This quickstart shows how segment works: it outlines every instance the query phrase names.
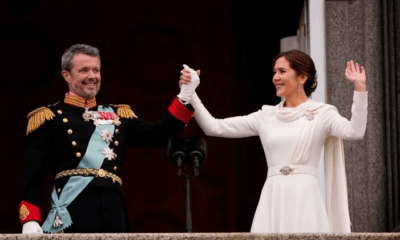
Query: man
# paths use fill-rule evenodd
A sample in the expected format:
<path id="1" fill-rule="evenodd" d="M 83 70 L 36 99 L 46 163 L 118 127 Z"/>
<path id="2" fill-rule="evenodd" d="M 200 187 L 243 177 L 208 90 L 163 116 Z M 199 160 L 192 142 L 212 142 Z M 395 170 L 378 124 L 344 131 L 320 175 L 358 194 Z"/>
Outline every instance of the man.
<path id="1" fill-rule="evenodd" d="M 22 200 L 19 206 L 20 218 L 24 233 L 63 232 L 128 232 L 128 223 L 126 209 L 122 193 L 121 166 L 123 159 L 123 149 L 128 146 L 151 147 L 165 147 L 170 137 L 178 134 L 193 115 L 193 111 L 183 104 L 189 101 L 199 81 L 189 86 L 182 86 L 180 93 L 170 106 L 159 122 L 154 124 L 137 118 L 128 105 L 109 105 L 97 103 L 95 97 L 101 86 L 100 61 L 100 56 L 97 48 L 81 44 L 70 46 L 62 56 L 62 74 L 69 87 L 69 92 L 65 96 L 64 101 L 48 107 L 42 107 L 28 114 L 28 140 L 24 165 L 22 170 L 21 189 Z M 52 196 L 52 208 L 41 229 L 41 212 L 38 206 L 41 198 L 44 172 L 48 165 L 56 174 Z"/>

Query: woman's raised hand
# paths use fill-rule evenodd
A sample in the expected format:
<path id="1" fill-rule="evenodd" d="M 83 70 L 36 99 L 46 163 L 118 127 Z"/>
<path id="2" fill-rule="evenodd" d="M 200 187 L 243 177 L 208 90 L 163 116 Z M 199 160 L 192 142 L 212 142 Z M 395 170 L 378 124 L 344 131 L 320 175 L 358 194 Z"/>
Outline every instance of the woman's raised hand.
<path id="1" fill-rule="evenodd" d="M 354 61 L 352 60 L 347 62 L 347 65 L 345 73 L 346 78 L 354 85 L 355 91 L 362 92 L 366 92 L 366 74 L 365 70 L 363 66 L 360 67 L 358 63 L 354 63 Z"/>
<path id="2" fill-rule="evenodd" d="M 191 77 L 189 69 L 184 68 L 181 72 L 180 80 L 179 83 L 180 88 L 182 84 L 189 84 L 191 81 Z M 197 70 L 196 72 L 199 77 L 200 75 L 200 70 Z"/>
<path id="3" fill-rule="evenodd" d="M 199 69 L 196 73 L 193 69 L 192 69 L 187 66 L 188 65 L 184 65 L 183 64 L 184 68 L 181 72 L 182 74 L 180 78 L 180 84 L 181 90 L 178 96 L 177 96 L 179 101 L 184 104 L 185 104 L 189 103 L 197 87 L 200 83 L 200 78 L 198 77 L 200 73 Z M 181 84 L 185 84 L 182 87 Z"/>

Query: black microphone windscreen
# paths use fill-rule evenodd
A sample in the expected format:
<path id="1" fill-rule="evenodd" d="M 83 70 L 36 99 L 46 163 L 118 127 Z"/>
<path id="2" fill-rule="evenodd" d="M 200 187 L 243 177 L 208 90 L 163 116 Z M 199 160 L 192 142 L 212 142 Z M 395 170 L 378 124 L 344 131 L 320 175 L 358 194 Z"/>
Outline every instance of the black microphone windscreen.
<path id="1" fill-rule="evenodd" d="M 167 154 L 170 158 L 175 152 L 180 151 L 184 151 L 185 144 L 183 139 L 178 137 L 172 137 L 169 141 L 167 147 Z"/>
<path id="2" fill-rule="evenodd" d="M 192 156 L 196 155 L 199 159 L 200 160 L 200 164 L 205 160 L 207 152 L 206 142 L 205 141 L 202 137 L 196 136 L 186 137 L 185 140 L 187 149 L 186 151 L 187 155 L 192 155 Z"/>
<path id="3" fill-rule="evenodd" d="M 169 140 L 167 148 L 167 154 L 170 159 L 171 162 L 176 165 L 177 163 L 178 157 L 179 159 L 180 157 L 184 164 L 186 159 L 185 150 L 185 146 L 184 139 L 177 137 L 173 137 Z"/>

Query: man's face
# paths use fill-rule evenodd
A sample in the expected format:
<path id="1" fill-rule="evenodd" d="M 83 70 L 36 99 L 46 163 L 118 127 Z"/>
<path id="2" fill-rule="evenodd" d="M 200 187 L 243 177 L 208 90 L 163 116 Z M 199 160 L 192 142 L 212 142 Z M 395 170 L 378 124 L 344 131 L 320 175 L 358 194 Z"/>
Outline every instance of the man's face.
<path id="1" fill-rule="evenodd" d="M 95 97 L 98 92 L 100 88 L 101 81 L 100 68 L 100 63 L 99 58 L 92 56 L 87 55 L 83 53 L 77 53 L 73 55 L 72 64 L 70 72 L 63 70 L 62 74 L 64 78 L 68 83 L 69 91 L 77 95 L 87 99 Z"/>

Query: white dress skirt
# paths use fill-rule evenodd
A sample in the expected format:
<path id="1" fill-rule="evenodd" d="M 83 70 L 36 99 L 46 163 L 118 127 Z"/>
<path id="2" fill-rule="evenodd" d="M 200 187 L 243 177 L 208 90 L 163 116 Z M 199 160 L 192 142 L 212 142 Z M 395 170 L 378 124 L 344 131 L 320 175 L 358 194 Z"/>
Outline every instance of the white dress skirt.
<path id="1" fill-rule="evenodd" d="M 297 232 L 331 232 L 325 207 L 319 186 L 315 176 L 307 174 L 294 174 L 290 176 L 281 175 L 268 178 L 264 185 L 253 221 L 251 232 L 259 233 L 270 232 L 278 232 L 282 233 Z"/>
<path id="2" fill-rule="evenodd" d="M 366 130 L 367 108 L 367 93 L 354 92 L 351 121 L 342 117 L 334 106 L 316 102 L 311 99 L 295 108 L 283 108 L 283 101 L 277 106 L 263 106 L 261 110 L 248 115 L 223 119 L 215 119 L 205 108 L 196 94 L 193 95 L 191 102 L 196 112 L 195 116 L 196 120 L 206 135 L 229 138 L 237 138 L 255 136 L 259 136 L 265 152 L 269 171 L 267 179 L 263 187 L 251 229 L 255 233 L 278 233 L 301 232 L 313 233 L 322 232 L 350 232 L 350 222 L 346 221 L 345 226 L 338 227 L 337 220 L 328 216 L 328 212 L 339 212 L 343 215 L 336 219 L 348 219 L 347 192 L 344 193 L 346 202 L 341 207 L 345 206 L 345 211 L 338 210 L 331 200 L 327 209 L 320 190 L 316 173 L 324 145 L 327 139 L 335 138 L 349 140 L 362 139 Z M 285 166 L 289 166 L 293 171 L 286 176 L 278 170 Z M 314 171 L 304 171 L 305 168 Z"/>

